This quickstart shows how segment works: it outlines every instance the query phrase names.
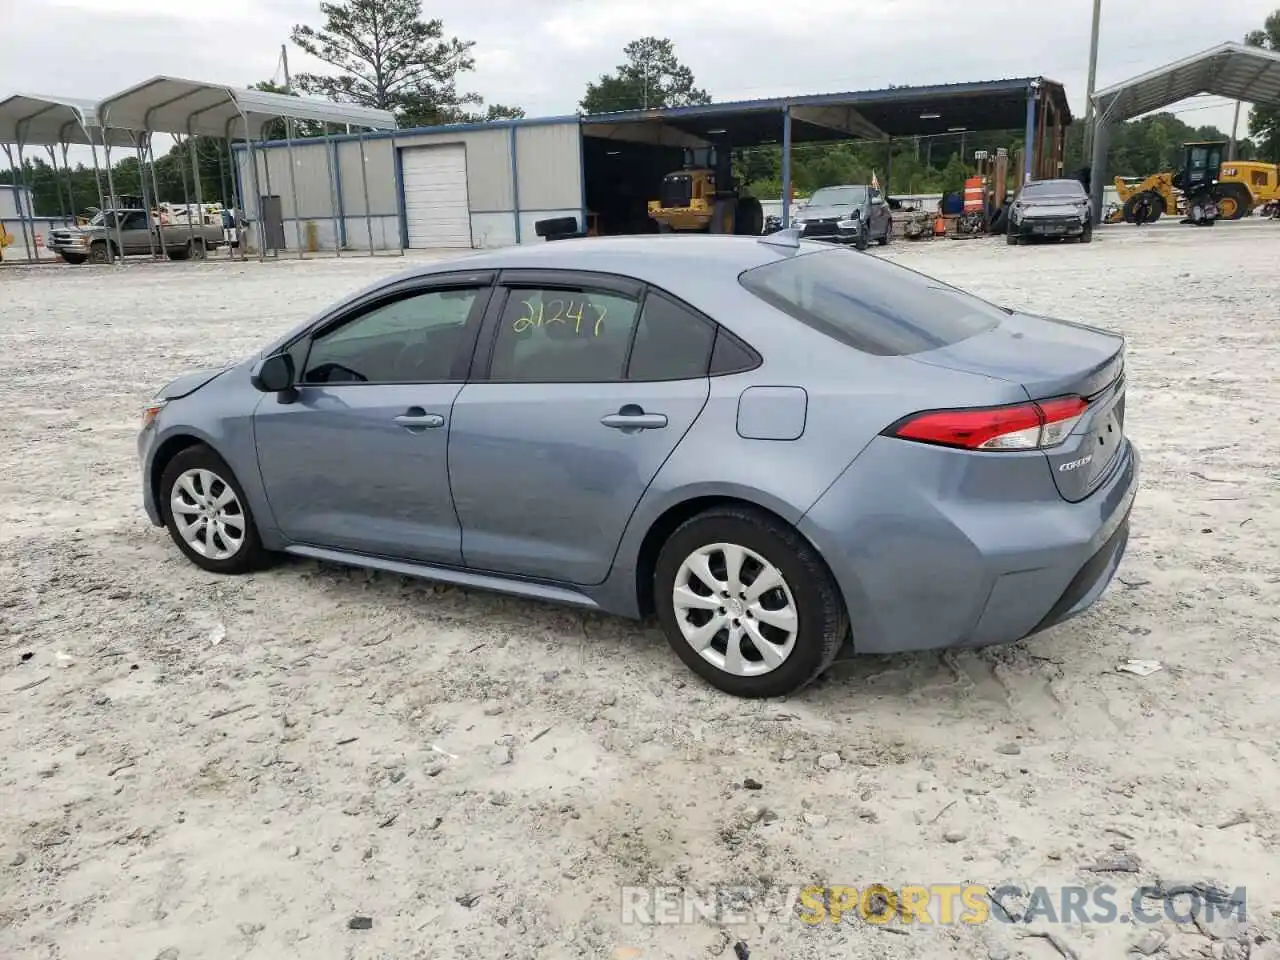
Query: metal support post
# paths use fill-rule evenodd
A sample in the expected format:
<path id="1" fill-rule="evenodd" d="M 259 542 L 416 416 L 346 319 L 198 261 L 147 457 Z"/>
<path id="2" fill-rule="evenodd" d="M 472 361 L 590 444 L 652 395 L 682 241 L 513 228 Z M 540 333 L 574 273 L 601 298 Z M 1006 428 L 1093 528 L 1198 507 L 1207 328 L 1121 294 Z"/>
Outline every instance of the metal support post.
<path id="1" fill-rule="evenodd" d="M 294 154 L 292 132 L 292 120 L 286 118 L 286 138 L 287 158 L 289 166 L 289 181 L 293 215 L 295 226 L 295 234 L 298 250 L 298 259 L 305 259 L 305 253 L 301 222 L 301 211 L 299 207 L 295 173 L 296 165 Z"/>
<path id="2" fill-rule="evenodd" d="M 1035 150 L 1036 118 L 1036 90 L 1034 86 L 1028 93 L 1027 100 L 1024 143 L 1023 172 L 1023 184 L 1030 182 L 1033 178 L 1033 165 Z"/>
<path id="3" fill-rule="evenodd" d="M 135 153 L 138 164 L 140 189 L 148 226 L 148 235 L 150 255 L 154 260 L 156 256 L 155 229 L 152 218 L 152 211 L 156 206 L 149 197 L 149 190 L 147 184 L 145 160 L 140 139 L 135 134 Z"/>
<path id="4" fill-rule="evenodd" d="M 19 216 L 20 229 L 22 233 L 26 258 L 31 260 L 31 242 L 28 238 L 27 229 L 22 199 L 24 194 L 19 185 L 19 179 L 14 164 L 13 156 L 9 144 L 1 144 L 4 150 L 9 162 L 15 206 Z"/>
<path id="5" fill-rule="evenodd" d="M 790 225 L 790 214 L 792 186 L 791 181 L 791 159 L 792 137 L 790 106 L 784 104 L 783 109 L 782 173 L 782 228 L 787 229 Z"/>
<path id="6" fill-rule="evenodd" d="M 150 174 L 151 172 L 153 198 L 156 209 L 156 228 L 159 245 L 159 253 L 162 258 L 167 255 L 168 247 L 165 240 L 164 226 L 162 221 L 163 216 L 160 210 L 161 202 L 154 153 L 153 139 L 151 133 L 145 133 L 144 138 L 145 152 L 150 158 Z"/>
<path id="7" fill-rule="evenodd" d="M 368 184 L 367 167 L 368 158 L 365 151 L 364 132 L 362 128 L 358 133 L 358 140 L 361 162 L 361 173 L 364 207 L 370 256 L 374 256 L 375 252 Z"/>
<path id="8" fill-rule="evenodd" d="M 325 153 L 326 167 L 326 177 L 329 189 L 331 208 L 331 218 L 334 236 L 334 251 L 336 257 L 341 257 L 341 229 L 339 219 L 339 201 L 337 195 L 333 169 L 333 163 L 334 143 L 329 139 L 328 126 L 326 123 L 323 145 Z"/>
<path id="9" fill-rule="evenodd" d="M 188 130 L 187 141 L 190 157 L 195 190 L 196 205 L 200 231 L 196 234 L 194 220 L 192 224 L 191 245 L 192 254 L 201 258 L 206 257 L 208 252 L 205 244 L 203 198 L 203 185 L 199 162 L 198 140 L 190 130 L 190 122 L 188 122 Z M 200 239 L 196 240 L 197 235 Z"/>
<path id="10" fill-rule="evenodd" d="M 17 143 L 17 179 L 18 192 L 16 196 L 20 219 L 23 223 L 24 239 L 28 228 L 27 224 L 29 220 L 30 244 L 28 251 L 28 258 L 40 262 L 40 246 L 36 229 L 34 210 L 34 194 L 27 189 L 25 178 L 25 163 L 23 153 L 24 143 L 20 138 Z M 23 200 L 24 196 L 29 204 L 24 214 Z"/>

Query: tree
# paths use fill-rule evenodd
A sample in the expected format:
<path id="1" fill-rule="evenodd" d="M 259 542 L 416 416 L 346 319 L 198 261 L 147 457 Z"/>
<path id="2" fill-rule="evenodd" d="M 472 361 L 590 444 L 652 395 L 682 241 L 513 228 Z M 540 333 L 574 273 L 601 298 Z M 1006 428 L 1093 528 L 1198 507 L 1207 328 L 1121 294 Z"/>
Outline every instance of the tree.
<path id="1" fill-rule="evenodd" d="M 394 111 L 402 123 L 410 126 L 452 122 L 467 115 L 466 108 L 484 103 L 478 94 L 458 92 L 457 77 L 474 69 L 473 42 L 445 36 L 441 19 L 423 20 L 422 0 L 337 0 L 319 4 L 326 23 L 320 30 L 304 25 L 294 25 L 290 38 L 301 50 L 337 69 L 337 74 L 303 73 L 294 78 L 297 89 L 334 100 Z M 519 108 L 499 107 L 506 112 Z"/>
<path id="2" fill-rule="evenodd" d="M 614 74 L 602 75 L 597 82 L 589 84 L 580 105 L 583 112 L 589 114 L 623 110 L 681 106 L 711 103 L 711 97 L 706 91 L 696 87 L 692 70 L 679 61 L 675 54 L 673 41 L 649 36 L 632 41 L 624 47 L 625 63 L 619 65 Z"/>
<path id="3" fill-rule="evenodd" d="M 1280 107 L 1258 105 L 1252 108 L 1249 115 L 1250 136 L 1258 138 L 1259 155 L 1273 162 L 1280 162 Z M 1246 44 L 1270 50 L 1280 52 L 1280 9 L 1277 9 L 1266 18 L 1263 29 L 1250 32 L 1245 39 Z"/>

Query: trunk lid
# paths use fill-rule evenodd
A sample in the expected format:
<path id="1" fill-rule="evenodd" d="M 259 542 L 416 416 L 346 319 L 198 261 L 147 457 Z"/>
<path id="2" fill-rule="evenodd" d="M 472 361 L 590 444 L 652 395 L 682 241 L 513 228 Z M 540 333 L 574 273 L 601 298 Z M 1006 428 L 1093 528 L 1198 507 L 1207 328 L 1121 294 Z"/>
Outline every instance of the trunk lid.
<path id="1" fill-rule="evenodd" d="M 1015 313 L 992 330 L 945 347 L 911 357 L 919 362 L 980 375 L 1020 385 L 1034 401 L 1075 394 L 1088 400 L 1090 405 L 1062 444 L 1045 451 L 1058 491 L 1064 499 L 1074 502 L 1085 499 L 1102 482 L 1123 445 L 1125 396 L 1124 365 L 1125 340 L 1121 336 L 1081 324 Z"/>

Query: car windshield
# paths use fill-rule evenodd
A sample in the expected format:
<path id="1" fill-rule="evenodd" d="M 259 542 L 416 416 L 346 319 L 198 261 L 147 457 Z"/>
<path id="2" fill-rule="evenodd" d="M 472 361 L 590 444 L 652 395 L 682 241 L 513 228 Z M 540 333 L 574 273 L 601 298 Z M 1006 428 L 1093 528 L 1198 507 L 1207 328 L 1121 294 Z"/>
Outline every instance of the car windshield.
<path id="1" fill-rule="evenodd" d="M 942 348 L 996 327 L 1008 315 L 1008 311 L 920 273 L 879 258 L 852 251 L 836 249 L 787 258 L 745 271 L 739 278 L 744 287 L 769 304 L 838 341 L 866 353 L 883 356 L 902 356 Z"/>
<path id="2" fill-rule="evenodd" d="M 1085 196 L 1083 185 L 1077 181 L 1067 180 L 1054 180 L 1030 183 L 1024 187 L 1021 195 L 1023 199 L 1080 199 Z"/>
<path id="3" fill-rule="evenodd" d="M 816 190 L 807 204 L 816 207 L 829 206 L 850 206 L 863 203 L 866 198 L 866 188 L 858 186 L 840 186 L 823 188 Z"/>

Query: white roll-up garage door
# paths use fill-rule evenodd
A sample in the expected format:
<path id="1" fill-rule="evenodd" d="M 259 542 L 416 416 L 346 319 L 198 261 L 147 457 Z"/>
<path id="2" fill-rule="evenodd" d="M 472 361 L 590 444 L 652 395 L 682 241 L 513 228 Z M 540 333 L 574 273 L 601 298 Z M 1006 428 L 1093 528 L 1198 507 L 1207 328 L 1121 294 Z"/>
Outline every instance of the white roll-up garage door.
<path id="1" fill-rule="evenodd" d="M 401 155 L 408 242 L 409 248 L 472 247 L 472 242 L 467 186 L 466 149 L 461 143 L 437 146 L 402 148 Z"/>

